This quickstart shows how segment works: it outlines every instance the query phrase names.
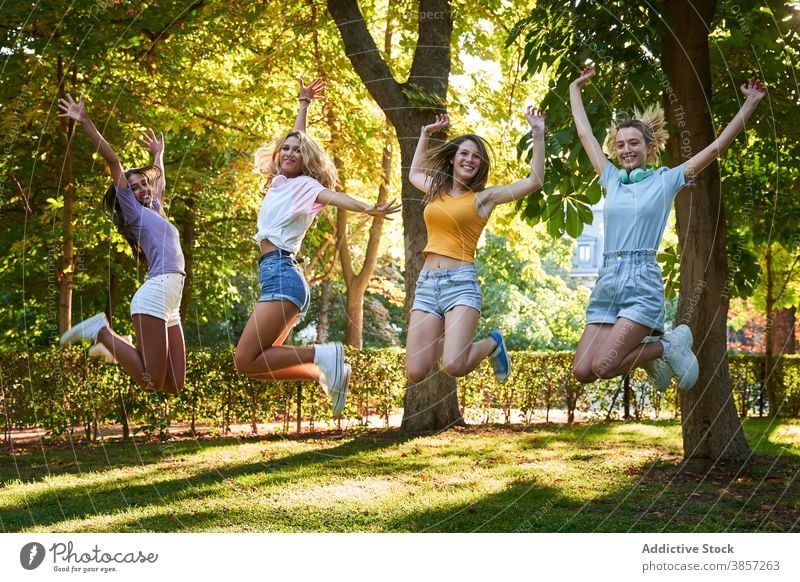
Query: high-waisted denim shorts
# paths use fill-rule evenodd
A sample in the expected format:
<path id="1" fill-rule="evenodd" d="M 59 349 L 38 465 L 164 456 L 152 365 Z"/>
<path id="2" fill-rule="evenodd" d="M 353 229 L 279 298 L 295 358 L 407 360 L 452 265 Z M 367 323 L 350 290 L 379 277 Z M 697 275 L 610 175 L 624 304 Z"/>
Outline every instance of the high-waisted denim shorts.
<path id="1" fill-rule="evenodd" d="M 263 254 L 258 262 L 259 266 L 259 276 L 261 284 L 261 293 L 258 302 L 273 301 L 289 301 L 298 307 L 302 316 L 307 311 L 310 301 L 310 291 L 299 264 L 292 254 L 280 249 Z"/>
<path id="2" fill-rule="evenodd" d="M 662 271 L 656 259 L 656 250 L 611 251 L 604 254 L 604 262 L 589 301 L 586 320 L 586 324 L 614 324 L 620 316 L 652 329 L 657 335 L 664 332 L 664 308 L 665 304 Z"/>
<path id="3" fill-rule="evenodd" d="M 477 278 L 477 272 L 473 264 L 453 269 L 421 270 L 416 286 L 415 297 L 412 310 L 418 310 L 434 314 L 443 319 L 445 313 L 456 306 L 463 305 L 481 311 L 483 296 Z"/>

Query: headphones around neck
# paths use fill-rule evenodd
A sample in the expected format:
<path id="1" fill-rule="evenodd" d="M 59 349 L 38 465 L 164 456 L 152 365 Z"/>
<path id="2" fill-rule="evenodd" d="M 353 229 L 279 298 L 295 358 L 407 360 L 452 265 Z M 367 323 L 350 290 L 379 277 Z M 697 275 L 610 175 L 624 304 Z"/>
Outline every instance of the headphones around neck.
<path id="1" fill-rule="evenodd" d="M 633 169 L 630 174 L 623 168 L 619 170 L 619 178 L 621 183 L 626 184 L 637 183 L 642 181 L 654 173 L 654 168 L 648 165 L 647 169 L 637 168 Z"/>

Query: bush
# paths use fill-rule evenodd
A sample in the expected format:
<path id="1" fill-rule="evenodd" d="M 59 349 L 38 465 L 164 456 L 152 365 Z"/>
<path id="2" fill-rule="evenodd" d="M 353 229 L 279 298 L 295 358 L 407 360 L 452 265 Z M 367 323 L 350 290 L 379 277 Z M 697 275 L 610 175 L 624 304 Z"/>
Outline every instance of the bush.
<path id="1" fill-rule="evenodd" d="M 312 425 L 319 420 L 332 420 L 329 403 L 315 382 L 263 382 L 250 379 L 234 371 L 232 348 L 218 350 L 198 349 L 187 352 L 187 382 L 184 390 L 176 397 L 147 393 L 136 386 L 119 366 L 88 358 L 84 348 L 53 348 L 30 355 L 0 351 L 0 392 L 6 435 L 11 428 L 42 427 L 53 437 L 78 436 L 91 440 L 97 437 L 99 425 L 121 424 L 124 436 L 130 436 L 132 425 L 149 432 L 166 432 L 171 422 L 188 422 L 193 430 L 201 422 L 217 427 L 223 434 L 235 423 L 249 423 L 255 433 L 258 423 L 279 421 L 286 430 L 299 419 Z M 531 422 L 540 414 L 547 420 L 552 409 L 566 410 L 569 421 L 579 412 L 601 418 L 620 418 L 623 399 L 620 380 L 600 381 L 583 386 L 571 377 L 572 352 L 513 352 L 513 371 L 505 384 L 496 383 L 487 361 L 457 385 L 464 418 L 475 422 Z M 405 352 L 398 348 L 348 350 L 346 354 L 353 370 L 344 416 L 364 426 L 376 415 L 388 426 L 390 412 L 401 408 L 405 389 Z M 735 355 L 729 357 L 733 396 L 740 415 L 766 412 L 763 382 L 763 356 Z M 662 395 L 655 392 L 640 369 L 631 376 L 631 413 L 634 418 L 662 415 L 666 409 L 678 414 L 678 399 L 674 389 Z M 779 361 L 781 415 L 795 417 L 800 413 L 800 356 L 783 356 Z"/>

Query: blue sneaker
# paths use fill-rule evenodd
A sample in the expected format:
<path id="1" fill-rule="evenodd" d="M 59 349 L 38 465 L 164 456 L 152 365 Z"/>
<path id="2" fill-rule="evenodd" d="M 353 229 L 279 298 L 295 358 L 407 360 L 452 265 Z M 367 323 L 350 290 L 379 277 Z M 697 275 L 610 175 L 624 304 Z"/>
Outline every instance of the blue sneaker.
<path id="1" fill-rule="evenodd" d="M 502 334 L 497 330 L 493 330 L 487 335 L 497 342 L 497 348 L 490 356 L 495 378 L 500 382 L 505 382 L 510 374 L 510 361 Z"/>

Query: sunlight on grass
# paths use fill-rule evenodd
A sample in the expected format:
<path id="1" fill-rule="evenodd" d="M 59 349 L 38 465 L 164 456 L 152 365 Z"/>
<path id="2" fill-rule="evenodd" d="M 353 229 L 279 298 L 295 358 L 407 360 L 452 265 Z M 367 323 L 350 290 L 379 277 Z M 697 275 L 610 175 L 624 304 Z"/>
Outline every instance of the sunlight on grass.
<path id="1" fill-rule="evenodd" d="M 455 430 L 433 436 L 409 439 L 395 431 L 373 431 L 332 437 L 178 441 L 148 444 L 123 444 L 48 451 L 50 476 L 41 476 L 41 454 L 16 455 L 20 479 L 12 466 L 0 463 L 0 522 L 7 531 L 179 531 L 560 531 L 628 531 L 660 531 L 662 524 L 682 508 L 674 524 L 675 531 L 685 528 L 744 530 L 761 522 L 759 505 L 742 506 L 752 496 L 746 489 L 759 484 L 758 496 L 769 495 L 773 487 L 783 506 L 770 514 L 769 531 L 786 531 L 793 521 L 788 510 L 797 511 L 800 483 L 795 483 L 797 456 L 789 454 L 800 443 L 800 423 L 771 424 L 765 419 L 747 422 L 748 439 L 763 440 L 759 448 L 779 454 L 790 472 L 768 459 L 755 467 L 752 477 L 737 471 L 734 477 L 672 477 L 680 461 L 680 426 L 677 422 L 593 423 L 572 426 L 536 425 L 524 430 L 493 427 Z M 720 498 L 719 490 L 739 491 Z"/>

